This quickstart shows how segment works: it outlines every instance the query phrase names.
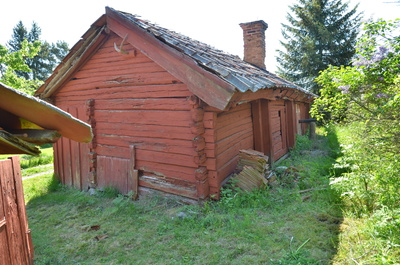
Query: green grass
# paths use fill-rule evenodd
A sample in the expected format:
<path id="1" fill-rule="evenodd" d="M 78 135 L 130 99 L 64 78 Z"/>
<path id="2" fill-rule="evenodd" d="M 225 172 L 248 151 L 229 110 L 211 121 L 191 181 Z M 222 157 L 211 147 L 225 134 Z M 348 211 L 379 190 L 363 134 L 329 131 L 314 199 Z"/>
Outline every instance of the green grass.
<path id="1" fill-rule="evenodd" d="M 52 173 L 47 173 L 49 174 L 44 174 L 39 177 L 24 179 L 23 180 L 24 195 L 25 203 L 28 204 L 32 199 L 37 198 L 43 196 L 45 196 L 51 192 L 56 190 L 59 184 L 54 178 Z"/>
<path id="2" fill-rule="evenodd" d="M 41 149 L 41 153 L 39 156 L 23 155 L 17 155 L 20 157 L 20 161 L 21 169 L 25 169 L 41 165 L 45 165 L 50 164 L 53 162 L 53 150 L 52 146 L 46 145 L 44 145 Z M 0 155 L 0 159 L 6 159 L 11 156 L 14 156 L 12 155 Z"/>
<path id="3" fill-rule="evenodd" d="M 326 186 L 329 181 L 329 169 L 336 153 L 329 143 L 331 135 L 322 130 L 317 142 L 311 143 L 304 136 L 298 139 L 300 149 L 292 152 L 291 158 L 278 165 L 296 168 L 296 170 L 279 176 L 279 184 L 270 189 L 259 190 L 249 193 L 235 193 L 233 188 L 227 187 L 221 200 L 217 202 L 209 201 L 201 205 L 185 205 L 176 200 L 156 196 L 150 197 L 143 197 L 138 201 L 133 202 L 111 190 L 91 196 L 87 193 L 60 186 L 50 175 L 24 180 L 24 185 L 29 223 L 32 233 L 35 250 L 35 264 L 330 264 L 335 255 L 339 240 L 339 226 L 342 221 L 340 202 L 336 194 Z M 305 189 L 312 189 L 307 192 L 298 192 Z"/>

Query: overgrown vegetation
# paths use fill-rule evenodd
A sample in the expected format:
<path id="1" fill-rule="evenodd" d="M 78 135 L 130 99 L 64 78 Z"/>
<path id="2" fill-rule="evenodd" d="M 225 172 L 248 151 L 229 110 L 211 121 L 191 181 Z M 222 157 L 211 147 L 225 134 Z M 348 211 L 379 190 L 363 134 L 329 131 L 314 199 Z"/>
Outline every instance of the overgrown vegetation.
<path id="1" fill-rule="evenodd" d="M 338 160 L 334 168 L 338 175 L 332 178 L 331 183 L 332 187 L 340 193 L 344 206 L 344 221 L 341 227 L 340 242 L 337 254 L 335 258 L 335 264 L 351 263 L 370 264 L 400 264 L 400 196 L 399 192 L 400 188 L 398 177 L 400 173 L 399 160 L 392 154 L 379 152 L 379 148 L 372 148 L 363 128 L 364 124 L 354 123 L 347 126 L 339 127 L 338 134 L 343 150 L 343 155 Z"/>
<path id="2" fill-rule="evenodd" d="M 365 31 L 358 44 L 357 53 L 352 66 L 337 68 L 333 67 L 321 73 L 318 82 L 324 87 L 321 91 L 321 97 L 316 100 L 312 113 L 322 122 L 341 122 L 346 124 L 338 130 L 339 139 L 342 144 L 342 155 L 337 161 L 334 168 L 335 176 L 331 182 L 332 187 L 339 192 L 344 204 L 344 222 L 341 228 L 341 237 L 337 256 L 334 258 L 337 264 L 349 263 L 360 264 L 400 264 L 400 184 L 399 180 L 400 170 L 400 118 L 399 114 L 400 98 L 400 38 L 399 34 L 400 20 L 390 21 L 379 20 L 365 25 Z"/>
<path id="3" fill-rule="evenodd" d="M 329 131 L 323 130 L 315 143 L 310 142 L 306 137 L 298 137 L 299 149 L 293 151 L 290 159 L 279 165 L 283 171 L 276 186 L 268 189 L 258 190 L 250 193 L 240 192 L 233 186 L 228 186 L 223 190 L 220 202 L 208 201 L 201 205 L 184 205 L 179 200 L 155 196 L 142 198 L 138 201 L 132 202 L 126 197 L 118 194 L 111 188 L 93 195 L 57 185 L 50 176 L 40 177 L 43 181 L 39 183 L 38 178 L 24 180 L 28 215 L 35 248 L 35 264 L 245 264 L 329 264 L 337 250 L 339 226 L 342 220 L 338 196 L 329 187 L 329 170 L 336 154 L 335 138 Z"/>

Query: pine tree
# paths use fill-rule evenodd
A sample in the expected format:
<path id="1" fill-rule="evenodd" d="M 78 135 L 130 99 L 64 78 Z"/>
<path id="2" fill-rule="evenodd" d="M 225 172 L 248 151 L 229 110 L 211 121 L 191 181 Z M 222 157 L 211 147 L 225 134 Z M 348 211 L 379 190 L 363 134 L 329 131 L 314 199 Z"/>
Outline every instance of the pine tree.
<path id="1" fill-rule="evenodd" d="M 10 52 L 16 52 L 22 49 L 22 44 L 25 39 L 30 43 L 33 43 L 28 40 L 29 39 L 29 35 L 27 30 L 25 26 L 23 25 L 22 21 L 19 21 L 15 27 L 13 29 L 13 37 L 8 43 L 8 47 Z M 30 73 L 29 72 L 16 70 L 15 73 L 16 71 L 17 76 L 22 77 L 26 79 L 30 79 L 29 77 Z"/>
<path id="2" fill-rule="evenodd" d="M 278 74 L 287 79 L 313 92 L 318 94 L 319 89 L 314 80 L 319 74 L 319 72 L 325 70 L 329 65 L 338 66 L 351 64 L 351 60 L 355 52 L 356 39 L 358 35 L 360 26 L 360 21 L 362 13 L 357 13 L 357 6 L 350 10 L 349 9 L 348 3 L 344 3 L 340 0 L 298 0 L 298 3 L 290 7 L 291 13 L 286 14 L 289 24 L 283 24 L 282 34 L 285 41 L 280 41 L 285 51 L 279 50 L 277 60 L 279 64 L 278 70 Z"/>
<path id="3" fill-rule="evenodd" d="M 21 49 L 22 42 L 26 39 L 29 43 L 33 43 L 36 41 L 40 41 L 42 42 L 39 53 L 35 57 L 26 59 L 26 63 L 33 72 L 27 72 L 17 71 L 17 75 L 25 78 L 29 80 L 45 80 L 51 73 L 55 66 L 57 66 L 62 59 L 67 54 L 69 49 L 67 43 L 59 40 L 56 44 L 45 41 L 40 40 L 41 30 L 37 23 L 33 22 L 31 29 L 29 32 L 20 20 L 14 28 L 12 38 L 8 43 L 8 47 L 11 52 L 15 52 Z"/>

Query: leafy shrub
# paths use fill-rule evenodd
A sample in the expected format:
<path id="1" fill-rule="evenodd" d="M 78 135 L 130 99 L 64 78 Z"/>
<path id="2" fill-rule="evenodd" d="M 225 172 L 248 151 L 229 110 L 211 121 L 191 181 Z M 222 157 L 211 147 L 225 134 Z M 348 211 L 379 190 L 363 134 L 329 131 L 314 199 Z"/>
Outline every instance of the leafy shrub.
<path id="1" fill-rule="evenodd" d="M 400 209 L 391 210 L 385 207 L 374 213 L 371 219 L 374 225 L 375 234 L 381 238 L 387 241 L 387 243 L 397 248 L 400 244 L 400 237 L 398 237 L 400 230 Z"/>

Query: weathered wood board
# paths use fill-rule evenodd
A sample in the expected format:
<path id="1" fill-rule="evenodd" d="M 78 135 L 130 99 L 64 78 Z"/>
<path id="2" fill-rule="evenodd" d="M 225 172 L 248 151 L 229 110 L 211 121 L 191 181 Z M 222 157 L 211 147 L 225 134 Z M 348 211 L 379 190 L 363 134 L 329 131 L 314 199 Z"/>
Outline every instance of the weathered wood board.
<path id="1" fill-rule="evenodd" d="M 22 180 L 20 169 L 19 159 L 18 155 L 5 160 L 0 160 L 0 264 L 20 265 L 29 264 L 33 264 L 33 248 L 31 236 L 28 224 L 23 193 Z"/>

